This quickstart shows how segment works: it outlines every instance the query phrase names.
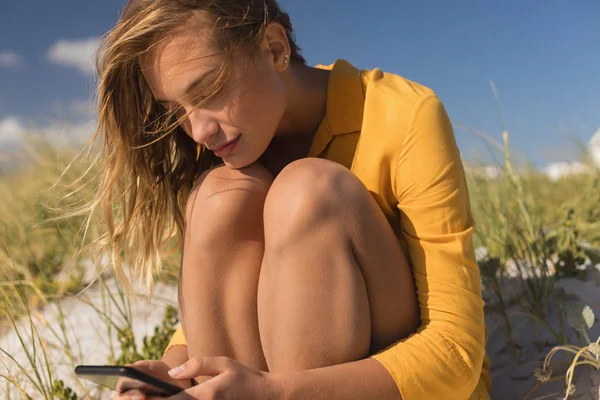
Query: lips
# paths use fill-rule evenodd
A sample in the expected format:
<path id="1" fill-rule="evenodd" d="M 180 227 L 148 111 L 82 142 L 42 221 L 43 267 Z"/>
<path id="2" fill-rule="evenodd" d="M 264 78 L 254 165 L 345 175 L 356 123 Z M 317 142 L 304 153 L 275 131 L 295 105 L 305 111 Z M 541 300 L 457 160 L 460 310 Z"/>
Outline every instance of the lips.
<path id="1" fill-rule="evenodd" d="M 213 148 L 209 148 L 212 152 L 217 151 L 221 150 L 221 149 L 237 140 L 239 137 L 239 136 L 223 144 L 216 146 Z"/>
<path id="2" fill-rule="evenodd" d="M 241 136 L 241 134 L 235 138 L 235 139 L 217 147 L 213 150 L 213 153 L 219 157 L 223 158 L 224 157 L 229 156 L 234 151 Z"/>

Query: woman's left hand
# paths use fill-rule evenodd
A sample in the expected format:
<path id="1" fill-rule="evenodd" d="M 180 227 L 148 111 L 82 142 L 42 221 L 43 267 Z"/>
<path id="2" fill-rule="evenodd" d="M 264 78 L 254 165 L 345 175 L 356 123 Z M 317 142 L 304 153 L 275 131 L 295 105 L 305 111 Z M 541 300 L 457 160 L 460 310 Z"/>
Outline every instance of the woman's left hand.
<path id="1" fill-rule="evenodd" d="M 177 379 L 191 379 L 201 376 L 213 376 L 210 379 L 168 398 L 174 400 L 203 399 L 201 400 L 217 399 L 236 400 L 240 399 L 253 400 L 278 400 L 283 399 L 283 384 L 274 374 L 257 370 L 246 366 L 232 359 L 225 357 L 193 357 L 180 366 L 168 371 L 171 377 Z M 145 397 L 149 400 L 155 400 L 164 399 L 164 397 Z"/>

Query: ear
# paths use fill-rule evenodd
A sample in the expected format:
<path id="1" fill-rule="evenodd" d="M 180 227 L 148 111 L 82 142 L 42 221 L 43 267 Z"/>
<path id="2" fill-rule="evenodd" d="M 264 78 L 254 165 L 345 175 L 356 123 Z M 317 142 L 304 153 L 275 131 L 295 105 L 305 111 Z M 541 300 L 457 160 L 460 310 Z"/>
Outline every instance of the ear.
<path id="1" fill-rule="evenodd" d="M 263 38 L 262 45 L 268 51 L 269 57 L 274 66 L 279 72 L 283 72 L 288 68 L 290 61 L 291 54 L 290 46 L 285 29 L 278 23 L 273 22 L 269 24 L 265 30 Z"/>

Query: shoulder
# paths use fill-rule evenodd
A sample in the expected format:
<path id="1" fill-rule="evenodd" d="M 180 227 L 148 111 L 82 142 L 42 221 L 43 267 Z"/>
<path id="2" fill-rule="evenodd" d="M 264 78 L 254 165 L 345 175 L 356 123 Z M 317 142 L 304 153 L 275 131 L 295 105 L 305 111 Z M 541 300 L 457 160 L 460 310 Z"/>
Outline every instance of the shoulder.
<path id="1" fill-rule="evenodd" d="M 430 88 L 394 73 L 384 72 L 378 68 L 371 70 L 361 70 L 364 90 L 365 88 L 365 113 L 368 113 L 393 115 L 407 123 L 410 116 L 416 112 L 424 102 L 439 102 L 439 99 L 434 91 Z"/>
<path id="2" fill-rule="evenodd" d="M 454 134 L 450 120 L 437 94 L 430 88 L 396 74 L 384 72 L 378 69 L 361 71 L 365 99 L 362 125 L 356 159 L 366 160 L 375 165 L 388 165 L 384 160 L 389 160 L 389 168 L 394 168 L 409 157 L 424 159 L 435 153 L 440 146 L 445 146 L 454 153 Z M 373 157 L 378 157 L 379 161 L 373 161 Z"/>
<path id="3" fill-rule="evenodd" d="M 433 122 L 438 122 L 448 119 L 439 98 L 431 88 L 408 79 L 399 75 L 382 71 L 378 68 L 371 70 L 361 70 L 365 100 L 363 112 L 363 121 L 361 133 L 361 142 L 370 144 L 368 148 L 380 147 L 387 157 L 398 160 L 409 137 L 427 135 L 427 127 Z M 449 124 L 445 125 L 450 129 Z"/>
<path id="4" fill-rule="evenodd" d="M 435 92 L 431 88 L 413 81 L 395 73 L 385 72 L 378 68 L 370 70 L 366 69 L 361 71 L 364 85 L 368 89 L 377 90 L 380 95 L 385 95 L 404 100 L 414 102 L 425 97 L 435 96 Z"/>

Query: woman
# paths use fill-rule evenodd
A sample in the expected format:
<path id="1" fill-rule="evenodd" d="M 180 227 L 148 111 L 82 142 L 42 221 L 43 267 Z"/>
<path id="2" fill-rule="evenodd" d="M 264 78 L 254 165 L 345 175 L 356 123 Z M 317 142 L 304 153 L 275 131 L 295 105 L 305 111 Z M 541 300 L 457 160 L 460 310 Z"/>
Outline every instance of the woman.
<path id="1" fill-rule="evenodd" d="M 187 389 L 173 398 L 278 399 L 488 399 L 489 366 L 485 358 L 485 333 L 479 275 L 472 242 L 473 225 L 464 173 L 449 120 L 436 94 L 426 87 L 378 69 L 360 71 L 342 59 L 327 67 L 307 67 L 293 38 L 291 22 L 274 0 L 129 0 L 118 23 L 104 39 L 99 68 L 99 130 L 105 134 L 106 155 L 99 196 L 107 218 L 107 244 L 115 254 L 121 254 L 151 284 L 160 260 L 158 251 L 175 230 L 184 243 L 179 283 L 179 313 L 182 323 L 160 361 L 138 361 L 136 367 Z M 116 275 L 127 284 L 119 257 L 113 257 Z M 115 203 L 121 205 L 120 213 L 113 216 Z M 119 398 L 141 394 L 130 390 Z"/>

